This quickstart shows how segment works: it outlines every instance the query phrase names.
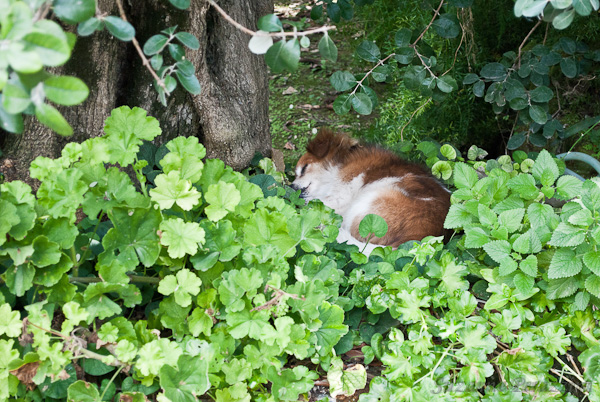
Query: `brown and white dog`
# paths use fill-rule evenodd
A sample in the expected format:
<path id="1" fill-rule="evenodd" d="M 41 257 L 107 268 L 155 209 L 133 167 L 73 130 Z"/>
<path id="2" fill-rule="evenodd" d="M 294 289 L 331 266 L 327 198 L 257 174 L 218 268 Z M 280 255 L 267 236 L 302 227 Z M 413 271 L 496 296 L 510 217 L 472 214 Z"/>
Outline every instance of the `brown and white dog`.
<path id="1" fill-rule="evenodd" d="M 335 210 L 343 219 L 338 242 L 347 241 L 351 244 L 356 244 L 362 249 L 366 240 L 360 236 L 358 228 L 361 221 L 367 214 L 376 214 L 384 218 L 388 225 L 388 232 L 384 237 L 372 239 L 364 252 L 369 253 L 378 245 L 397 247 L 408 240 L 420 240 L 427 236 L 444 236 L 443 224 L 450 206 L 450 192 L 425 169 L 415 164 L 403 160 L 390 151 L 369 145 L 364 145 L 344 134 L 335 133 L 328 130 L 321 130 L 307 146 L 307 151 L 299 160 L 296 167 L 296 178 L 292 184 L 292 188 L 301 190 L 301 195 L 305 200 L 319 199 L 327 206 Z"/>

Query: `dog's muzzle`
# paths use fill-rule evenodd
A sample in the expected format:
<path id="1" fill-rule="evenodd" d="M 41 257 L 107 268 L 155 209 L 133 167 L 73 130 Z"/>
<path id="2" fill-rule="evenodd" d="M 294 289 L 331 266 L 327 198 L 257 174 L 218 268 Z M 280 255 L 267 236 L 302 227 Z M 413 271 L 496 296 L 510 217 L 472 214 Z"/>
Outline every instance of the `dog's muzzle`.
<path id="1" fill-rule="evenodd" d="M 305 199 L 307 195 L 306 192 L 307 187 L 301 187 L 294 183 L 293 184 L 292 182 L 291 187 L 294 191 L 300 190 L 301 191 L 300 196 L 300 198 Z"/>

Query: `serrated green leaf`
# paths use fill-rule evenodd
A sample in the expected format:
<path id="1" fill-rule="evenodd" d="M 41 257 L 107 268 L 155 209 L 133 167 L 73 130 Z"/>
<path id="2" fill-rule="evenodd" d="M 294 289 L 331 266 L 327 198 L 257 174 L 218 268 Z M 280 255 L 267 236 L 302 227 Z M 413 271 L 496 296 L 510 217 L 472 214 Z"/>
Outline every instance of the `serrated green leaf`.
<path id="1" fill-rule="evenodd" d="M 548 272 L 548 277 L 551 279 L 556 279 L 573 277 L 581 271 L 582 267 L 582 261 L 576 257 L 575 251 L 565 248 L 558 248 L 552 258 Z"/>
<path id="2" fill-rule="evenodd" d="M 190 181 L 181 179 L 178 171 L 171 171 L 168 175 L 162 174 L 155 178 L 156 187 L 149 192 L 151 199 L 159 205 L 161 209 L 169 209 L 175 204 L 185 211 L 189 211 L 199 202 L 201 195 L 192 185 Z"/>

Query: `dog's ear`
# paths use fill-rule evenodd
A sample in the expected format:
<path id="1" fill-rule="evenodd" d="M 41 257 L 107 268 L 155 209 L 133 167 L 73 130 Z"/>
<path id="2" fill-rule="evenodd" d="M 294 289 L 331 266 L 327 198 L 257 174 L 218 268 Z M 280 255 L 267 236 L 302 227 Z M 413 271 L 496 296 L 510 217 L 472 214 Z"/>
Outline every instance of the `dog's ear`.
<path id="1" fill-rule="evenodd" d="M 338 135 L 332 131 L 328 129 L 320 129 L 315 138 L 309 142 L 306 148 L 307 152 L 311 153 L 316 157 L 320 159 L 325 157 L 332 149 L 336 144 L 336 138 Z"/>
<path id="2" fill-rule="evenodd" d="M 336 133 L 328 129 L 320 129 L 316 136 L 307 146 L 307 151 L 318 158 L 323 158 L 330 153 L 335 153 L 336 157 L 341 157 L 346 155 L 351 150 L 359 146 L 359 141 L 344 134 Z"/>

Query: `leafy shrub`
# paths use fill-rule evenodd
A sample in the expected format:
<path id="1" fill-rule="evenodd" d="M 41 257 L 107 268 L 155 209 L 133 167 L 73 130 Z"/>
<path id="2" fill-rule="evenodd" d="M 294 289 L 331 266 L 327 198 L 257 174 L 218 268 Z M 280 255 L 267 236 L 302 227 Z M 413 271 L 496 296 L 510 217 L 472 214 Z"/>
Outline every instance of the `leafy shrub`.
<path id="1" fill-rule="evenodd" d="M 340 218 L 318 201 L 305 205 L 285 184 L 269 160 L 261 160 L 252 174 L 235 172 L 218 160 L 204 160 L 205 151 L 195 138 L 177 138 L 158 149 L 147 143 L 161 133 L 157 121 L 140 109 L 120 107 L 105 121 L 105 136 L 66 146 L 60 159 L 37 158 L 30 173 L 42 183 L 36 195 L 21 181 L 0 185 L 0 273 L 5 285 L 0 296 L 0 399 L 17 398 L 28 400 L 132 400 L 191 401 L 204 394 L 217 401 L 292 401 L 309 392 L 317 378 L 326 374 L 332 395 L 347 395 L 365 387 L 368 367 L 376 358 L 383 366 L 359 401 L 445 398 L 475 400 L 532 400 L 540 396 L 563 400 L 585 395 L 592 401 L 600 400 L 597 378 L 600 355 L 598 320 L 599 274 L 597 249 L 600 188 L 595 181 L 580 182 L 561 173 L 565 166 L 545 151 L 536 156 L 520 152 L 484 162 L 486 152 L 473 146 L 464 159 L 452 146 L 422 142 L 418 147 L 435 174 L 456 189 L 445 225 L 457 232 L 447 246 L 437 237 L 406 243 L 398 249 L 378 248 L 368 258 L 354 247 L 335 243 Z M 381 236 L 387 230 L 380 218 L 370 215 L 360 226 L 361 234 Z M 347 351 L 362 352 L 362 365 L 349 361 Z M 555 208 L 544 202 L 552 197 L 564 204 Z"/>

